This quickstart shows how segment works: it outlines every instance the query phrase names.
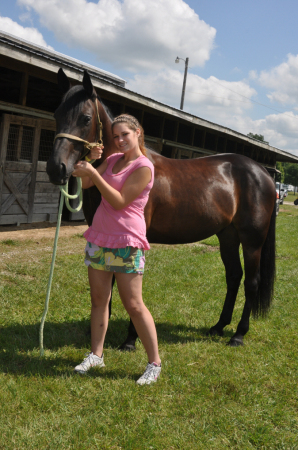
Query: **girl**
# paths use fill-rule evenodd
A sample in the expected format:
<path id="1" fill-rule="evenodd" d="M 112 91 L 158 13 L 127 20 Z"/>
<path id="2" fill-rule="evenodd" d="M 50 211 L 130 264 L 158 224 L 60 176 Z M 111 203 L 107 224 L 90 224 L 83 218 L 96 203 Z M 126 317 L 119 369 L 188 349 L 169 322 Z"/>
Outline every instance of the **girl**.
<path id="1" fill-rule="evenodd" d="M 131 318 L 148 355 L 148 364 L 144 373 L 137 381 L 138 385 L 149 384 L 156 381 L 161 371 L 161 361 L 159 356 L 156 329 L 152 316 L 144 304 L 142 297 L 142 278 L 145 260 L 144 251 L 150 248 L 149 244 L 146 238 L 146 227 L 144 215 L 144 211 L 154 180 L 154 166 L 146 156 L 143 129 L 135 117 L 123 113 L 112 121 L 112 131 L 115 144 L 120 153 L 111 154 L 96 170 L 90 163 L 83 161 L 76 164 L 73 176 L 82 177 L 82 188 L 87 189 L 94 185 L 98 188 L 102 196 L 102 200 L 96 212 L 91 227 L 83 234 L 87 241 L 85 263 L 88 267 L 88 272 L 91 295 L 91 351 L 81 364 L 75 367 L 75 372 L 84 374 L 92 367 L 97 366 L 104 367 L 103 352 L 104 341 L 107 329 L 109 316 L 108 305 L 111 292 L 111 281 L 114 273 L 117 283 L 118 289 L 123 305 Z M 100 158 L 102 150 L 98 148 L 91 152 L 91 158 Z"/>

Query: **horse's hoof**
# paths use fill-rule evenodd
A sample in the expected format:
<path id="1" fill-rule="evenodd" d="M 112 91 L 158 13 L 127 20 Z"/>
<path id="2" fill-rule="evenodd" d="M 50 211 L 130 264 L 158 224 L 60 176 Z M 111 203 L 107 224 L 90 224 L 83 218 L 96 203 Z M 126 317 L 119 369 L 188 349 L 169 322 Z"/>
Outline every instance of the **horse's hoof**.
<path id="1" fill-rule="evenodd" d="M 244 344 L 242 339 L 238 338 L 231 338 L 227 345 L 232 347 L 236 347 L 243 346 Z"/>
<path id="2" fill-rule="evenodd" d="M 135 344 L 131 343 L 127 343 L 125 342 L 121 345 L 120 345 L 118 349 L 122 351 L 135 351 L 136 349 Z"/>
<path id="3" fill-rule="evenodd" d="M 223 330 L 219 330 L 214 326 L 215 327 L 211 327 L 207 333 L 208 336 L 218 336 L 222 337 L 223 335 Z"/>

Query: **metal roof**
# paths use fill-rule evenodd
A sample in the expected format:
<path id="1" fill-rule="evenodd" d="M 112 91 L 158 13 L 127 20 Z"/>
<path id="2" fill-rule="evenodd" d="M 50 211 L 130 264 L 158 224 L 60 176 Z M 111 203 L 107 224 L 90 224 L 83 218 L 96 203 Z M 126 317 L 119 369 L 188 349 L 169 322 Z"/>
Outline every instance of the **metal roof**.
<path id="1" fill-rule="evenodd" d="M 125 80 L 116 75 L 98 68 L 57 52 L 19 38 L 8 33 L 0 31 L 0 43 L 10 47 L 10 50 L 14 49 L 14 50 L 28 53 L 35 56 L 38 59 L 42 59 L 56 66 L 72 69 L 81 72 L 88 70 L 89 74 L 96 78 L 124 87 L 125 85 Z M 30 60 L 31 64 L 36 65 L 34 59 Z M 3 49 L 0 53 L 4 54 Z M 6 56 L 12 56 L 11 54 Z"/>

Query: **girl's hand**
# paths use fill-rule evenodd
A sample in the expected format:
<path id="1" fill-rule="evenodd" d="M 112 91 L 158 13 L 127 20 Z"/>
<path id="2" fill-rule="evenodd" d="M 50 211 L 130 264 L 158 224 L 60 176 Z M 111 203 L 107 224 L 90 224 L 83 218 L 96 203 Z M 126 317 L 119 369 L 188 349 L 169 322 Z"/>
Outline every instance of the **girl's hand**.
<path id="1" fill-rule="evenodd" d="M 102 157 L 103 149 L 104 147 L 102 146 L 100 147 L 92 147 L 86 158 L 87 161 L 96 160 L 101 158 Z"/>
<path id="2" fill-rule="evenodd" d="M 91 164 L 85 161 L 80 161 L 74 166 L 74 170 L 71 174 L 75 177 L 91 177 L 93 173 L 95 170 Z"/>

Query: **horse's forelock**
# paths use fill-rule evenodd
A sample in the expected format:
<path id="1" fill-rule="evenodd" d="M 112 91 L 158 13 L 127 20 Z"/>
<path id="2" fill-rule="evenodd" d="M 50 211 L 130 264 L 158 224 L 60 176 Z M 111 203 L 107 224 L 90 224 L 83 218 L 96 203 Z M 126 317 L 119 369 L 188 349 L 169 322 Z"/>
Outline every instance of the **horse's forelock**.
<path id="1" fill-rule="evenodd" d="M 56 112 L 61 117 L 67 118 L 71 120 L 78 116 L 78 115 L 81 110 L 83 105 L 90 97 L 82 85 L 76 85 L 71 88 L 68 92 L 66 92 L 59 107 Z M 103 103 L 99 97 L 97 97 L 102 106 L 104 110 L 111 122 L 113 121 L 114 117 L 109 108 Z"/>
<path id="2" fill-rule="evenodd" d="M 68 118 L 70 114 L 72 118 L 77 117 L 77 116 L 81 110 L 84 103 L 90 98 L 82 86 L 78 85 L 70 89 L 64 96 L 60 105 L 58 109 L 60 114 Z"/>

